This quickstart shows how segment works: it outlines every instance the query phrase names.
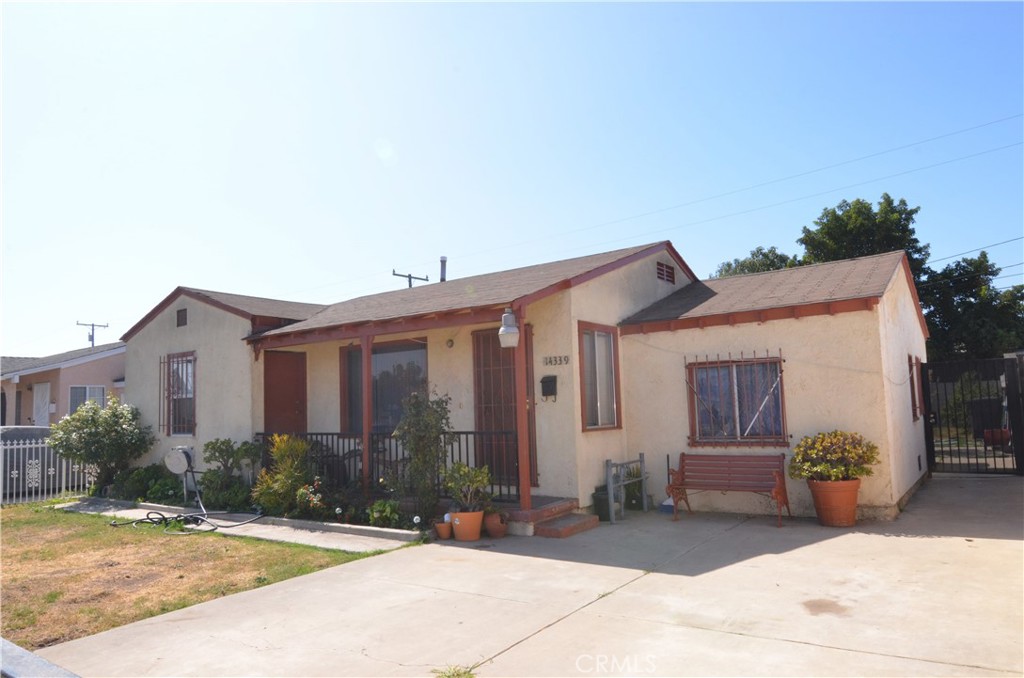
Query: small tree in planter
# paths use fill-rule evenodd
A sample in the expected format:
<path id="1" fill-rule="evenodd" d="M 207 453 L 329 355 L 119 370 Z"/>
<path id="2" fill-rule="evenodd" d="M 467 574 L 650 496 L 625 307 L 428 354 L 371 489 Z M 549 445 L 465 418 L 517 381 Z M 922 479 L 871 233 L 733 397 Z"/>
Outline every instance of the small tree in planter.
<path id="1" fill-rule="evenodd" d="M 450 417 L 450 396 L 427 393 L 414 392 L 403 401 L 403 415 L 393 435 L 409 455 L 408 479 L 416 499 L 416 513 L 426 521 L 435 516 L 440 495 L 438 482 L 444 465 L 452 428 Z"/>
<path id="2" fill-rule="evenodd" d="M 103 409 L 94 401 L 86 401 L 73 413 L 64 417 L 52 427 L 47 443 L 60 455 L 76 463 L 96 468 L 95 488 L 103 488 L 112 483 L 118 472 L 128 469 L 133 461 L 139 458 L 156 443 L 151 427 L 140 424 L 140 414 L 137 408 L 119 402 L 116 397 L 112 397 Z"/>
<path id="3" fill-rule="evenodd" d="M 856 522 L 857 495 L 860 485 L 860 478 L 874 474 L 871 466 L 879 461 L 878 447 L 859 434 L 835 430 L 804 437 L 794 448 L 794 453 L 789 465 L 788 471 L 790 478 L 807 480 L 820 523 L 831 526 L 853 526 Z"/>
<path id="4" fill-rule="evenodd" d="M 480 538 L 485 504 L 490 500 L 487 490 L 490 482 L 488 466 L 473 468 L 462 462 L 456 462 L 445 473 L 445 485 L 457 509 L 452 515 L 453 528 L 456 540 L 465 541 L 474 541 Z"/>

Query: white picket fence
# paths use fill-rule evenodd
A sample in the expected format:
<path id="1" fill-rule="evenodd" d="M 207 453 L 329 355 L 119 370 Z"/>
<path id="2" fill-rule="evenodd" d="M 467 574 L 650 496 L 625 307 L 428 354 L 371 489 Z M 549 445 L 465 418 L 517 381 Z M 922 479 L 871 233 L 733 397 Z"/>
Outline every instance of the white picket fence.
<path id="1" fill-rule="evenodd" d="M 89 469 L 62 458 L 42 440 L 4 440 L 2 444 L 2 504 L 39 501 L 67 494 L 86 494 L 96 475 Z"/>

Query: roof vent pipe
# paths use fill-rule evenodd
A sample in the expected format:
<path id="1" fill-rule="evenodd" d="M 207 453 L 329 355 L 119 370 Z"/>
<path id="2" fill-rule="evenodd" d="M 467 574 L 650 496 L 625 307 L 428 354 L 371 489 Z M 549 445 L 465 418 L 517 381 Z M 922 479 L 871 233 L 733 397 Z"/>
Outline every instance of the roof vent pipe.
<path id="1" fill-rule="evenodd" d="M 446 272 L 447 256 L 440 256 L 440 282 L 446 282 Z"/>

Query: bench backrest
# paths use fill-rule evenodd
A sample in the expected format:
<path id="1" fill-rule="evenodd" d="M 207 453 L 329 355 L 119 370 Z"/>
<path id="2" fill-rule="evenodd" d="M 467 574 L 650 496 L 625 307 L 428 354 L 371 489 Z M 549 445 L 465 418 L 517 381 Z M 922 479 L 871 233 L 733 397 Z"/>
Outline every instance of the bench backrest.
<path id="1" fill-rule="evenodd" d="M 727 491 L 732 490 L 743 490 L 764 491 L 776 486 L 776 473 L 784 471 L 785 454 L 781 453 L 777 455 L 734 455 L 712 454 L 690 454 L 682 452 L 679 459 L 679 472 L 683 482 L 689 488 Z"/>

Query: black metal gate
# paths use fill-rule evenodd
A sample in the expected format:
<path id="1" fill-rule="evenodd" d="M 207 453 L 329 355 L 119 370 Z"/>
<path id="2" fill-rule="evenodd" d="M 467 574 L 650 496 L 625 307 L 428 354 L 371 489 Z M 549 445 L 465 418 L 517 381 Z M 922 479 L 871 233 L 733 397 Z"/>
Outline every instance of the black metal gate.
<path id="1" fill-rule="evenodd" d="M 986 473 L 1014 473 L 1024 476 L 1024 403 L 1021 396 L 1021 384 L 1024 378 L 1024 355 L 1016 358 L 961 361 L 923 364 L 921 377 L 925 414 L 926 441 L 929 469 L 934 472 Z"/>

